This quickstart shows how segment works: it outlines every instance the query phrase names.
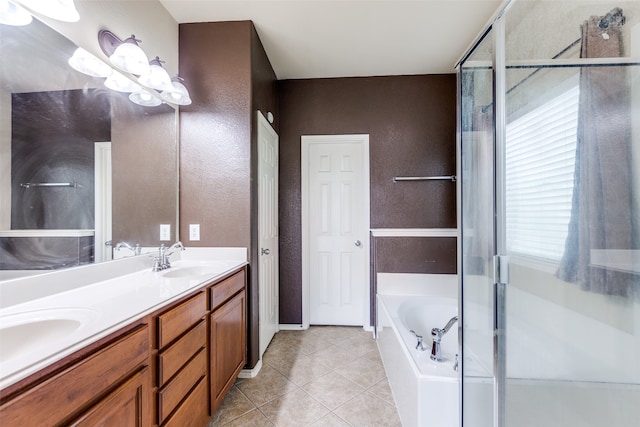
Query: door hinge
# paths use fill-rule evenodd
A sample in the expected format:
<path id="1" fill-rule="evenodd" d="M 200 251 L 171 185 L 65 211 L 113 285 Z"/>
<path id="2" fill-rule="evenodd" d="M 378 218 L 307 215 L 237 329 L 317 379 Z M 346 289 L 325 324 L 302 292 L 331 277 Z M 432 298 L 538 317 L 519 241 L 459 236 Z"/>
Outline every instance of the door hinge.
<path id="1" fill-rule="evenodd" d="M 509 283 L 509 256 L 503 255 L 494 255 L 493 260 L 493 277 L 494 283 L 505 284 Z"/>

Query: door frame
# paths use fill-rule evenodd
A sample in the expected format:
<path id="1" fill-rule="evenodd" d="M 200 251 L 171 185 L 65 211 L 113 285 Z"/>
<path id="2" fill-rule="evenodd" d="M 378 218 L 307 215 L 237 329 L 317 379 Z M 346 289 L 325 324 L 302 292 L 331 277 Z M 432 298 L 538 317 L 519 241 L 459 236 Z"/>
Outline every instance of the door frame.
<path id="1" fill-rule="evenodd" d="M 112 177 L 111 154 L 111 142 L 94 142 L 94 249 L 94 262 L 110 261 L 113 257 L 112 234 Z"/>
<path id="2" fill-rule="evenodd" d="M 308 329 L 310 325 L 310 252 L 309 237 L 310 227 L 308 216 L 310 212 L 309 205 L 309 149 L 311 144 L 324 143 L 333 143 L 337 144 L 350 143 L 358 143 L 362 145 L 363 165 L 363 177 L 365 189 L 364 200 L 364 216 L 361 220 L 367 235 L 362 238 L 365 268 L 364 277 L 365 284 L 363 310 L 363 328 L 367 329 L 371 328 L 370 321 L 371 289 L 370 276 L 370 186 L 369 145 L 369 134 L 358 134 L 344 135 L 301 135 L 301 195 L 302 265 L 302 329 Z"/>

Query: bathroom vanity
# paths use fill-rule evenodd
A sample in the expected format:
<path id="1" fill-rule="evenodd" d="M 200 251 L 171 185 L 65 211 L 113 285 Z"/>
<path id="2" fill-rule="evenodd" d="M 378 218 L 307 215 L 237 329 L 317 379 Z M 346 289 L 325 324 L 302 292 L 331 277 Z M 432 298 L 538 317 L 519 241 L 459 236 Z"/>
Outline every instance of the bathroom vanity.
<path id="1" fill-rule="evenodd" d="M 39 298 L 28 296 L 30 286 L 4 304 L 0 312 L 0 331 L 2 368 L 0 372 L 0 425 L 51 425 L 204 426 L 217 408 L 246 363 L 246 254 L 243 259 L 211 261 L 202 256 L 173 263 L 173 268 L 153 273 L 149 268 L 99 282 L 58 290 Z M 123 260 L 122 264 L 139 264 L 142 260 Z M 83 267 L 67 274 L 82 274 Z"/>

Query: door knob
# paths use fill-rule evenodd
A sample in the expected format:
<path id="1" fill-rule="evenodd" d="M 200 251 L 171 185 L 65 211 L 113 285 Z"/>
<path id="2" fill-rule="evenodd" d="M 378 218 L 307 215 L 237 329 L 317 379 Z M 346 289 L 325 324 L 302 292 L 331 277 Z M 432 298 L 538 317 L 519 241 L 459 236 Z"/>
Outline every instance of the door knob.
<path id="1" fill-rule="evenodd" d="M 268 255 L 270 254 L 270 250 L 267 248 L 268 249 L 262 248 L 261 251 L 261 255 Z"/>
<path id="2" fill-rule="evenodd" d="M 355 242 L 355 246 L 358 247 L 362 246 L 362 244 L 360 240 L 356 240 Z"/>

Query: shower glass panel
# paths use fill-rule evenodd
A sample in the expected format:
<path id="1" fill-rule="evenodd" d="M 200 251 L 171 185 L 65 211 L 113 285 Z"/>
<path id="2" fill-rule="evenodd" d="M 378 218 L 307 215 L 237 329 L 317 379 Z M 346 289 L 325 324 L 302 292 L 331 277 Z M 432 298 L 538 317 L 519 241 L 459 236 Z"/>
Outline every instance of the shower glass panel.
<path id="1" fill-rule="evenodd" d="M 489 31 L 472 54 L 460 68 L 459 81 L 461 88 L 460 106 L 461 130 L 460 136 L 461 232 L 463 259 L 461 267 L 463 285 L 461 301 L 463 354 L 462 418 L 464 425 L 487 426 L 492 425 L 493 387 L 492 369 L 493 357 L 493 287 L 492 260 L 495 253 L 493 221 L 494 203 L 493 190 L 494 184 L 493 165 L 494 161 L 493 78 L 493 32 Z"/>
<path id="2" fill-rule="evenodd" d="M 460 85 L 461 227 L 461 301 L 463 349 L 462 418 L 465 426 L 529 427 L 538 426 L 624 427 L 637 425 L 640 418 L 640 1 L 516 1 L 504 3 L 502 13 L 491 23 L 495 37 L 490 34 L 473 47 L 458 67 Z M 495 253 L 506 268 L 500 270 L 505 292 L 494 295 L 491 256 Z M 504 322 L 504 339 L 498 347 L 492 339 L 494 318 Z M 492 130 L 483 128 L 479 111 L 493 112 Z M 489 67 L 478 66 L 484 60 Z"/>
<path id="3" fill-rule="evenodd" d="M 506 426 L 636 426 L 640 419 L 640 331 L 637 286 L 639 264 L 631 261 L 640 241 L 631 234 L 638 224 L 631 224 L 640 214 L 632 201 L 637 201 L 640 188 L 633 185 L 633 174 L 638 178 L 639 164 L 630 157 L 640 144 L 640 121 L 632 128 L 631 91 L 639 95 L 640 66 L 625 63 L 631 53 L 623 48 L 632 46 L 640 52 L 640 40 L 631 40 L 631 30 L 640 31 L 640 2 L 570 2 L 526 1 L 513 3 L 505 17 L 506 97 L 505 107 L 506 131 L 504 170 L 504 217 L 499 223 L 505 232 L 505 247 L 498 251 L 509 256 L 510 275 L 506 295 L 506 354 L 507 372 L 505 392 Z"/>

